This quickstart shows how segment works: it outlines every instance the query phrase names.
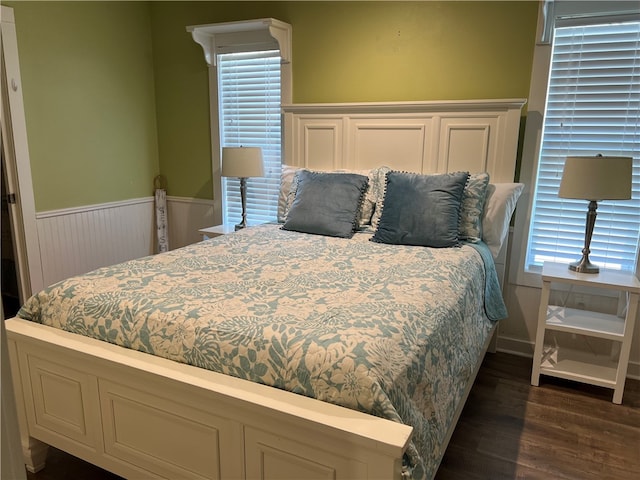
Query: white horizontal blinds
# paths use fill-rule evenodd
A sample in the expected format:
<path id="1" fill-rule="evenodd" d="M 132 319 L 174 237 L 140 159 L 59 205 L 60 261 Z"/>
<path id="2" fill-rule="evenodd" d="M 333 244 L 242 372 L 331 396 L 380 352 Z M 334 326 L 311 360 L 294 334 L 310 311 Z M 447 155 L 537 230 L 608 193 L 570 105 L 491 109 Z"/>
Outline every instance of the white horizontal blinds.
<path id="1" fill-rule="evenodd" d="M 527 259 L 527 267 L 538 265 L 547 260 L 568 263 L 579 259 L 584 243 L 587 201 L 560 199 L 558 194 L 565 158 L 569 156 L 629 156 L 634 158 L 632 200 L 599 202 L 590 258 L 592 262 L 607 268 L 627 270 L 634 270 L 638 248 L 640 225 L 640 21 L 625 22 L 555 28 L 548 92 Z"/>
<path id="2" fill-rule="evenodd" d="M 221 147 L 249 146 L 262 148 L 265 177 L 247 179 L 247 222 L 251 224 L 277 220 L 277 204 L 281 170 L 281 100 L 280 77 L 280 56 L 278 51 L 220 54 L 217 59 Z M 235 178 L 222 178 L 223 202 L 223 222 L 233 224 L 239 223 L 242 214 L 239 180 Z"/>

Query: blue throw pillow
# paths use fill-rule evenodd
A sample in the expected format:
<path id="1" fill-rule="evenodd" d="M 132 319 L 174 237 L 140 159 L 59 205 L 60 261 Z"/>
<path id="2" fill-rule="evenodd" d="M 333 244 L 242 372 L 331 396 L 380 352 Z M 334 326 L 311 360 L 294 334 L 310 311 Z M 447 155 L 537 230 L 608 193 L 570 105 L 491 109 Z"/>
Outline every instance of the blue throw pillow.
<path id="1" fill-rule="evenodd" d="M 298 184 L 295 197 L 282 228 L 288 230 L 337 237 L 351 238 L 358 226 L 358 218 L 364 194 L 368 184 L 368 177 L 363 175 L 343 173 L 326 173 L 301 170 L 298 174 Z"/>
<path id="2" fill-rule="evenodd" d="M 459 220 L 462 195 L 469 176 L 469 172 L 462 172 L 433 175 L 424 175 L 396 172 L 387 173 L 386 189 L 381 219 L 372 240 L 380 243 L 410 245 L 433 247 L 450 247 L 459 245 Z"/>

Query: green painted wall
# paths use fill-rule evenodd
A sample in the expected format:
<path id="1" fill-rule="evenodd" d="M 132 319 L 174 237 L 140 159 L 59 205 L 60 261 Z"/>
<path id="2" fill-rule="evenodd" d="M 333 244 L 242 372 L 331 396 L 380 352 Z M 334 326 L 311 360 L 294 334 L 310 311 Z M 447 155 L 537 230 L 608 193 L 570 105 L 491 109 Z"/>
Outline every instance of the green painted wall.
<path id="1" fill-rule="evenodd" d="M 211 182 L 207 69 L 201 47 L 192 40 L 184 26 L 270 17 L 290 23 L 293 28 L 293 102 L 340 102 L 499 98 L 528 97 L 537 15 L 537 2 L 306 2 L 156 2 L 151 5 L 157 98 L 160 169 L 168 177 L 170 195 L 211 198 Z"/>
<path id="2" fill-rule="evenodd" d="M 201 48 L 184 29 L 190 25 L 273 17 L 293 25 L 293 102 L 349 102 L 528 97 L 537 15 L 537 1 L 369 2 L 208 2 L 159 1 L 155 2 L 7 2 L 15 8 L 37 211 L 145 196 L 151 194 L 151 180 L 158 171 L 167 177 L 169 195 L 212 199 L 208 74 Z"/>
<path id="3" fill-rule="evenodd" d="M 153 194 L 153 178 L 159 171 L 149 3 L 135 2 L 7 2 L 14 10 L 16 23 L 25 109 L 36 209 L 42 211 L 143 197 Z"/>
<path id="4" fill-rule="evenodd" d="M 296 102 L 427 100 L 524 97 L 528 95 L 537 11 L 536 3 L 508 2 L 450 2 L 387 2 L 332 4 L 329 8 L 315 2 L 293 15 L 294 35 L 294 81 Z"/>

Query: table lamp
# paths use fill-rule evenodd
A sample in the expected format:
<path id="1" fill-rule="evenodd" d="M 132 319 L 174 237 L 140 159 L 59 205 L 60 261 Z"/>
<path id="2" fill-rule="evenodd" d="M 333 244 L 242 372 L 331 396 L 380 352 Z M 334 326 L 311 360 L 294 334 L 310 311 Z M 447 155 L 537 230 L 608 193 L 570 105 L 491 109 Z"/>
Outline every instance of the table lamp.
<path id="1" fill-rule="evenodd" d="M 235 226 L 235 230 L 239 230 L 247 226 L 246 217 L 246 192 L 247 190 L 246 181 L 248 177 L 260 177 L 264 175 L 262 152 L 261 147 L 244 147 L 223 147 L 222 152 L 222 166 L 221 175 L 225 177 L 237 177 L 240 181 L 240 188 L 242 208 L 242 219 L 240 223 Z"/>
<path id="2" fill-rule="evenodd" d="M 586 218 L 585 241 L 581 259 L 568 265 L 570 270 L 582 273 L 595 274 L 599 272 L 599 267 L 591 263 L 589 259 L 591 240 L 596 218 L 597 202 L 603 200 L 623 200 L 631 198 L 632 178 L 632 157 L 605 157 L 601 155 L 593 157 L 567 157 L 565 163 L 558 196 L 563 198 L 589 200 L 589 204 Z"/>

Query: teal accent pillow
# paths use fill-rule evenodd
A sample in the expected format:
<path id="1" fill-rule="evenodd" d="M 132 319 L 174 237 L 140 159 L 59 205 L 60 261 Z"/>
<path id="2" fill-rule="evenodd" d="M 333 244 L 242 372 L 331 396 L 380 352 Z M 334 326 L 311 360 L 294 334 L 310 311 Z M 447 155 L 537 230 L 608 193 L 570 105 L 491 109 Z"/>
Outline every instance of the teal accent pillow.
<path id="1" fill-rule="evenodd" d="M 484 173 L 471 174 L 463 193 L 461 204 L 459 235 L 461 241 L 476 243 L 482 240 L 482 220 L 489 181 L 489 173 Z"/>
<path id="2" fill-rule="evenodd" d="M 369 176 L 368 186 L 365 192 L 358 221 L 359 223 L 359 228 L 367 228 L 371 223 L 380 190 L 384 194 L 384 184 L 385 180 L 384 176 L 390 169 L 387 167 L 379 167 L 371 170 L 339 170 L 327 171 L 323 173 L 350 173 Z M 281 187 L 278 206 L 278 220 L 281 224 L 284 222 L 296 195 L 298 184 L 298 172 L 304 169 L 301 167 L 290 167 L 283 165 L 281 180 Z M 382 203 L 382 195 L 378 201 Z"/>
<path id="3" fill-rule="evenodd" d="M 298 183 L 295 197 L 282 228 L 288 230 L 336 237 L 351 238 L 358 227 L 358 219 L 365 191 L 368 185 L 368 177 L 363 175 L 344 173 L 325 173 L 302 170 L 297 173 Z"/>
<path id="4" fill-rule="evenodd" d="M 469 172 L 462 172 L 433 175 L 422 175 L 391 171 L 387 174 L 386 189 L 381 217 L 376 231 L 371 240 L 381 243 L 435 247 L 451 247 L 459 245 L 459 220 L 462 195 L 469 176 Z"/>

